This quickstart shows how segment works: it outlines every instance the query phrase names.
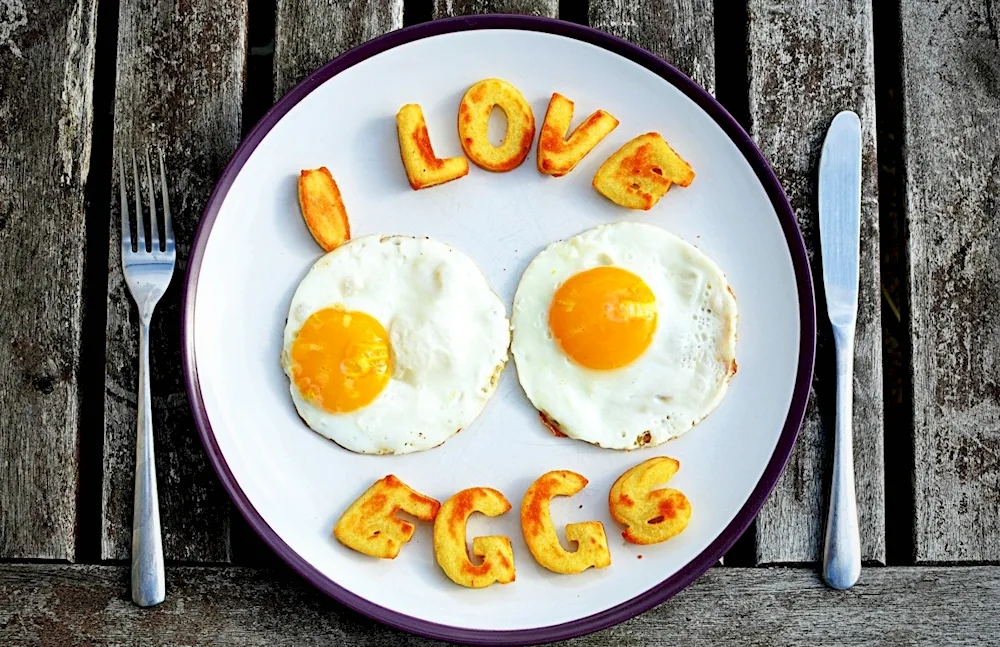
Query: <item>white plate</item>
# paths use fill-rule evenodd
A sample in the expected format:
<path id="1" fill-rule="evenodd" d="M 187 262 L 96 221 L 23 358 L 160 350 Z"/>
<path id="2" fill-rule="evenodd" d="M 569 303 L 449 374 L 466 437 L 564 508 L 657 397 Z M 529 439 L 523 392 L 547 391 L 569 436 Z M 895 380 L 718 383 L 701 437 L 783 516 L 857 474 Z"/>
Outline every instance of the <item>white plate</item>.
<path id="1" fill-rule="evenodd" d="M 709 95 L 665 63 L 617 38 L 565 23 L 512 16 L 431 22 L 377 39 L 333 61 L 287 95 L 253 131 L 226 170 L 206 210 L 191 255 L 185 295 L 184 356 L 192 407 L 210 459 L 239 509 L 269 545 L 315 585 L 357 610 L 409 631 L 464 642 L 523 644 L 576 636 L 630 617 L 673 595 L 716 561 L 752 520 L 780 474 L 801 421 L 811 375 L 814 341 L 812 286 L 801 237 L 775 177 L 745 134 Z M 302 223 L 295 198 L 299 169 L 328 165 L 342 190 L 355 236 L 371 233 L 426 235 L 448 242 L 474 258 L 509 308 L 522 270 L 544 246 L 601 223 L 630 219 L 655 224 L 697 245 L 723 267 L 734 289 L 740 310 L 738 372 L 720 408 L 685 436 L 656 448 L 625 453 L 551 436 L 523 394 L 511 361 L 493 399 L 472 426 L 434 450 L 391 458 L 350 453 L 306 428 L 294 411 L 278 358 L 289 300 L 300 279 L 321 253 Z M 462 154 L 455 127 L 459 98 L 473 82 L 494 75 L 514 83 L 532 104 L 539 127 L 553 90 L 576 101 L 575 123 L 600 107 L 620 118 L 620 126 L 565 178 L 540 176 L 533 155 L 515 171 L 498 175 L 477 168 L 459 181 L 417 192 L 409 189 L 399 157 L 394 116 L 403 103 L 421 103 L 438 156 Z M 468 536 L 503 533 L 513 541 L 517 581 L 474 591 L 451 584 L 434 561 L 430 528 L 423 524 L 396 560 L 376 560 L 348 550 L 331 537 L 337 516 L 374 481 L 389 473 L 441 501 L 467 486 L 494 486 L 514 504 L 514 510 L 500 518 L 473 517 Z M 584 492 L 552 503 L 556 524 L 595 519 L 605 524 L 612 553 L 612 567 L 570 576 L 556 575 L 536 565 L 523 541 L 516 511 L 524 491 L 535 478 L 552 469 L 571 469 L 591 480 Z M 670 485 L 685 492 L 694 507 L 686 532 L 664 544 L 642 547 L 626 544 L 607 509 L 607 493 L 616 476 L 642 460 L 663 454 L 678 458 L 683 466 Z M 589 184 L 598 165 L 629 138 L 657 130 L 691 163 L 698 176 L 689 188 L 673 188 L 651 212 L 624 211 L 597 194 Z"/>

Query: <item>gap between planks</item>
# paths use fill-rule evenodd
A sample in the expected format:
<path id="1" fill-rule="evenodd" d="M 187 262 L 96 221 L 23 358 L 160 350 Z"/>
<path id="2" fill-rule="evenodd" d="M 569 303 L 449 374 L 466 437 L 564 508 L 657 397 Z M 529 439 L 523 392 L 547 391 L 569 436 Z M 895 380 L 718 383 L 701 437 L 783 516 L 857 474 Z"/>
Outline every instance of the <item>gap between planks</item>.
<path id="1" fill-rule="evenodd" d="M 901 565 L 913 563 L 914 502 L 913 477 L 914 470 L 912 412 L 912 385 L 910 373 L 910 344 L 908 326 L 908 304 L 903 213 L 904 195 L 902 157 L 903 125 L 899 5 L 896 1 L 873 3 L 873 32 L 878 35 L 874 43 L 879 201 L 881 248 L 881 271 L 884 380 L 883 392 L 885 428 L 886 564 Z"/>
<path id="2" fill-rule="evenodd" d="M 112 149 L 108 144 L 113 137 L 113 114 L 119 4 L 117 0 L 101 0 L 98 4 L 96 26 L 96 48 L 93 83 L 94 116 L 90 168 L 86 194 L 87 230 L 84 287 L 84 310 L 81 361 L 81 375 L 104 376 L 106 351 L 107 277 L 109 246 L 108 236 Z M 104 439 L 104 385 L 102 379 L 86 379 L 80 383 L 79 470 L 76 529 L 77 552 L 76 561 L 86 563 L 98 562 L 101 558 L 101 534 Z"/>

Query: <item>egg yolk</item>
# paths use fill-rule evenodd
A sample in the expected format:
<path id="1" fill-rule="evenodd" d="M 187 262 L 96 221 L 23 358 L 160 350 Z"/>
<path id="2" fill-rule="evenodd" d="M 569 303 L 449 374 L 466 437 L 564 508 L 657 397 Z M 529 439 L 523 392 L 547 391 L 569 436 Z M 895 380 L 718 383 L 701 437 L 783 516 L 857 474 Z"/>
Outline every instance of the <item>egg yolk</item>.
<path id="1" fill-rule="evenodd" d="M 555 293 L 549 312 L 549 328 L 563 352 L 578 364 L 591 369 L 615 369 L 626 365 L 638 358 L 650 344 L 657 324 L 657 314 L 654 294 L 640 277 L 624 269 L 608 266 L 602 266 L 576 274 L 566 281 Z"/>
<path id="2" fill-rule="evenodd" d="M 391 369 L 389 338 L 385 329 L 375 318 L 363 312 L 347 310 L 341 307 L 331 307 L 313 313 L 304 323 L 291 348 L 291 365 L 293 381 L 305 399 L 327 411 L 337 413 L 353 411 L 371 403 L 385 387 L 390 379 Z"/>

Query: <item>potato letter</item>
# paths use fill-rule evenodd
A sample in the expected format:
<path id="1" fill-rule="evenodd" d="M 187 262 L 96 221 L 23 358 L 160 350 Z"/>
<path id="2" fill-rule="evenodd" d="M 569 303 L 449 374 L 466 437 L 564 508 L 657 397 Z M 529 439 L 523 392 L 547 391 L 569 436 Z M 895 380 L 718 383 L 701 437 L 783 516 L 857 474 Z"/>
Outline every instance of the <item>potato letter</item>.
<path id="1" fill-rule="evenodd" d="M 471 588 L 484 588 L 495 582 L 505 584 L 514 581 L 515 573 L 511 543 L 506 536 L 494 536 L 476 537 L 473 541 L 473 554 L 483 559 L 481 564 L 473 564 L 469 558 L 466 542 L 466 521 L 473 512 L 480 512 L 492 517 L 501 515 L 510 510 L 511 505 L 500 492 L 490 488 L 476 487 L 461 491 L 450 498 L 442 505 L 434 525 L 434 550 L 437 561 L 448 577 L 456 583 Z"/>
<path id="2" fill-rule="evenodd" d="M 629 542 L 642 545 L 658 543 L 677 535 L 685 529 L 691 517 L 691 505 L 684 494 L 674 489 L 651 489 L 669 481 L 679 468 L 679 461 L 668 457 L 656 457 L 639 464 L 622 474 L 612 486 L 609 496 L 609 506 L 612 517 L 627 528 L 621 535 Z"/>
<path id="3" fill-rule="evenodd" d="M 301 212 L 311 234 L 318 244 L 326 251 L 330 251 L 350 239 L 350 229 L 347 215 L 339 189 L 330 172 L 326 167 L 310 170 L 302 170 L 298 184 L 298 193 Z"/>
<path id="4" fill-rule="evenodd" d="M 619 121 L 607 112 L 599 110 L 590 115 L 584 122 L 579 125 L 567 139 L 567 135 L 574 111 L 574 102 L 555 92 L 550 101 L 540 133 L 537 158 L 538 170 L 542 173 L 558 177 L 568 173 L 604 138 L 617 127 Z"/>
<path id="5" fill-rule="evenodd" d="M 396 513 L 401 510 L 423 521 L 434 521 L 440 506 L 439 502 L 414 491 L 393 475 L 388 475 L 375 483 L 344 512 L 335 526 L 334 535 L 345 546 L 370 556 L 393 559 L 397 556 L 402 546 L 410 540 L 414 531 L 413 525 L 396 517 Z"/>
<path id="6" fill-rule="evenodd" d="M 435 156 L 422 110 L 418 104 L 407 104 L 400 109 L 396 116 L 398 140 L 401 156 L 408 180 L 413 189 L 417 190 L 441 184 L 467 175 L 469 168 L 467 160 L 463 157 L 439 158 Z"/>
<path id="7" fill-rule="evenodd" d="M 535 131 L 535 124 L 531 107 L 520 92 L 508 82 L 498 79 L 486 79 L 471 86 L 460 103 L 458 117 L 458 129 L 463 149 L 470 160 L 485 170 L 497 172 L 509 171 L 520 165 L 529 153 Z M 499 107 L 507 117 L 507 130 L 500 147 L 494 147 L 488 138 L 488 124 L 493 107 Z"/>
<path id="8" fill-rule="evenodd" d="M 597 521 L 567 524 L 566 529 L 567 540 L 578 544 L 574 552 L 567 552 L 561 545 L 550 515 L 549 502 L 553 496 L 572 496 L 584 488 L 588 481 L 582 476 L 570 471 L 552 471 L 540 477 L 528 489 L 521 504 L 521 522 L 524 538 L 533 556 L 540 565 L 556 573 L 567 574 L 579 573 L 591 567 L 602 568 L 611 565 L 611 558 L 603 525 Z"/>
<path id="9" fill-rule="evenodd" d="M 694 180 L 694 173 L 690 165 L 674 152 L 659 133 L 651 132 L 639 136 L 624 145 L 604 162 L 595 175 L 593 185 L 596 190 L 615 203 L 628 208 L 650 210 L 667 191 L 673 182 L 686 188 Z"/>

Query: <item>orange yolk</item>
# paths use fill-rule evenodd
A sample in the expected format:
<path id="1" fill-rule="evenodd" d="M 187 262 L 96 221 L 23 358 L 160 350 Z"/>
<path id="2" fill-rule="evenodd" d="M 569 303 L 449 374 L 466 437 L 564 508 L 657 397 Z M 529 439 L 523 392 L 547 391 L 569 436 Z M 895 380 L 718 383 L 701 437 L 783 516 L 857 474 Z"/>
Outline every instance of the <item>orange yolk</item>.
<path id="1" fill-rule="evenodd" d="M 391 365 L 389 339 L 385 329 L 376 319 L 363 312 L 346 310 L 341 307 L 332 307 L 315 312 L 307 319 L 293 343 L 291 353 L 291 365 L 293 381 L 305 399 L 329 412 L 337 413 L 353 411 L 369 404 L 387 386 L 391 373 Z"/>
<path id="2" fill-rule="evenodd" d="M 658 321 L 654 294 L 639 276 L 617 267 L 603 266 L 578 273 L 565 282 L 554 295 L 549 314 L 549 327 L 563 352 L 580 365 L 594 369 L 615 369 L 626 365 L 638 358 L 650 344 Z"/>

